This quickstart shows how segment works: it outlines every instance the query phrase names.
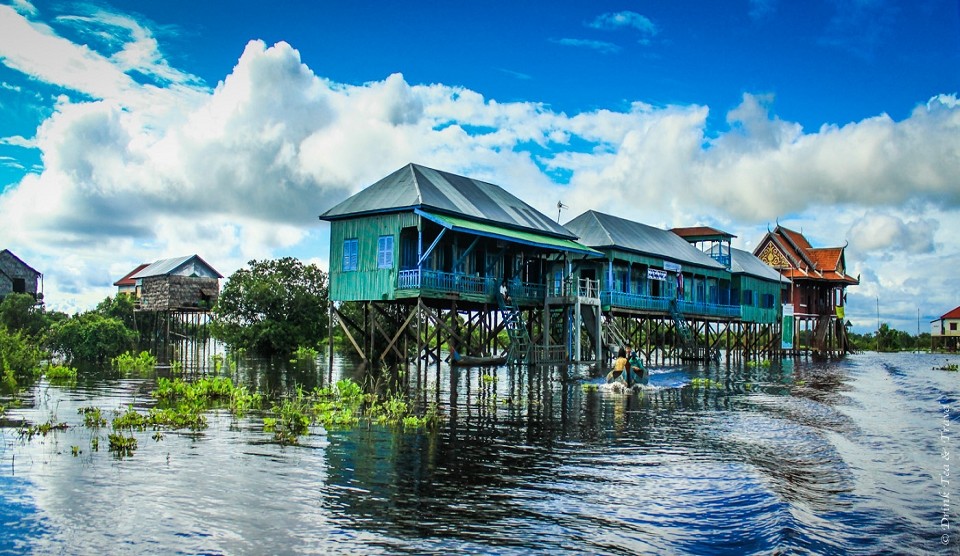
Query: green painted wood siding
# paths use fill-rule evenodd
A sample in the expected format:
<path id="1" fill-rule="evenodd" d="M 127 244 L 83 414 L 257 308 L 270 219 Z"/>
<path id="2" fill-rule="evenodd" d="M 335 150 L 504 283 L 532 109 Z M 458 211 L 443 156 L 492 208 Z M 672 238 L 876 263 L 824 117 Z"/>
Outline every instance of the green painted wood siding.
<path id="1" fill-rule="evenodd" d="M 743 322 L 748 322 L 766 324 L 772 324 L 778 322 L 781 308 L 781 284 L 758 279 L 747 275 L 735 275 L 734 280 L 734 287 L 739 293 L 741 305 L 741 318 Z M 773 296 L 773 308 L 760 308 L 760 297 L 768 294 Z M 753 301 L 750 305 L 743 303 L 743 291 L 752 291 Z"/>
<path id="2" fill-rule="evenodd" d="M 396 278 L 400 261 L 400 229 L 408 227 L 416 227 L 420 218 L 416 215 L 411 212 L 370 216 L 331 222 L 330 257 L 330 298 L 334 301 L 356 301 L 391 300 L 395 299 Z M 378 268 L 378 244 L 380 236 L 393 236 L 393 264 L 391 268 Z M 357 239 L 357 267 L 355 271 L 343 271 L 344 242 L 350 239 Z"/>

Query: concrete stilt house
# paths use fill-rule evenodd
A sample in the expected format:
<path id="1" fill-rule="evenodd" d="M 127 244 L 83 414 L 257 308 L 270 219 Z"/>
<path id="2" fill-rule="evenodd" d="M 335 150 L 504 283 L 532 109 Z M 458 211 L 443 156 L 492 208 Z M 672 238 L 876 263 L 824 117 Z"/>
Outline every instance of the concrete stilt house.
<path id="1" fill-rule="evenodd" d="M 0 252 L 0 299 L 11 293 L 24 293 L 32 295 L 35 299 L 39 300 L 43 299 L 42 286 L 42 274 L 27 264 L 7 248 Z"/>

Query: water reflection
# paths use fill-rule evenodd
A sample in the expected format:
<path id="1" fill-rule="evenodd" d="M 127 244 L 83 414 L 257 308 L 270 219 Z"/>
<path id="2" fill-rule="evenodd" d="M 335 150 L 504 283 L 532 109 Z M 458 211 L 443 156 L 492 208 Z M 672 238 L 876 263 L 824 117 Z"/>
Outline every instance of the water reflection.
<path id="1" fill-rule="evenodd" d="M 769 366 L 671 367 L 653 369 L 650 388 L 626 394 L 598 385 L 588 368 L 372 368 L 338 357 L 332 369 L 321 361 L 236 360 L 223 371 L 252 389 L 281 396 L 351 378 L 372 392 L 406 392 L 421 410 L 437 403 L 444 417 L 436 429 L 410 431 L 364 424 L 344 431 L 317 427 L 294 448 L 275 445 L 258 415 L 237 418 L 222 410 L 208 415 L 209 429 L 196 433 L 136 433 L 140 444 L 133 457 L 118 460 L 91 447 L 92 439 L 107 433 L 82 427 L 78 407 L 149 409 L 156 376 L 132 377 L 85 373 L 67 388 L 39 382 L 7 421 L 38 423 L 54 417 L 70 422 L 70 430 L 25 441 L 10 427 L 0 429 L 0 517 L 7 526 L 0 535 L 0 550 L 71 553 L 96 551 L 221 553 L 322 551 L 582 553 L 639 552 L 702 553 L 842 552 L 925 551 L 936 527 L 937 500 L 929 495 L 940 446 L 930 426 L 945 400 L 957 400 L 957 386 L 921 359 L 860 356 L 837 362 L 790 361 Z"/>

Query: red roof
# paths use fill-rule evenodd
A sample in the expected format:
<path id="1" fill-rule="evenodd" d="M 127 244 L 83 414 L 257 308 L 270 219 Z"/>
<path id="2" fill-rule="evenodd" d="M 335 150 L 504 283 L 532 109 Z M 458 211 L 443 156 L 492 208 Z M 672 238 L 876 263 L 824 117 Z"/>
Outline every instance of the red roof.
<path id="1" fill-rule="evenodd" d="M 781 269 L 781 273 L 787 278 L 805 280 L 820 280 L 834 282 L 843 282 L 853 285 L 859 284 L 859 280 L 851 277 L 842 272 L 843 260 L 844 247 L 812 248 L 807 240 L 802 234 L 778 225 L 774 231 L 768 233 L 764 240 L 758 246 L 754 254 L 758 256 L 769 239 L 791 262 L 792 268 Z"/>
<path id="2" fill-rule="evenodd" d="M 948 319 L 960 319 L 960 305 L 958 307 L 941 316 L 939 320 Z"/>
<path id="3" fill-rule="evenodd" d="M 736 236 L 714 228 L 706 226 L 697 226 L 693 227 L 682 227 L 672 228 L 671 231 L 677 235 L 684 238 L 693 237 L 716 236 L 721 236 L 731 238 L 735 238 Z"/>
<path id="4" fill-rule="evenodd" d="M 133 280 L 131 277 L 148 266 L 149 266 L 149 263 L 144 263 L 139 265 L 134 269 L 128 273 L 122 278 L 114 283 L 113 285 L 118 287 L 125 286 L 132 286 L 136 285 L 136 280 Z"/>

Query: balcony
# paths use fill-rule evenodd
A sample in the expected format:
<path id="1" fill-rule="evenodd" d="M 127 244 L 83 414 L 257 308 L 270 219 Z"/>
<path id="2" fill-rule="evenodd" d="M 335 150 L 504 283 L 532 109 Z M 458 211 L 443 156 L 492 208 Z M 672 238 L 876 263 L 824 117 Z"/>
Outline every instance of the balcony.
<path id="1" fill-rule="evenodd" d="M 651 296 L 613 291 L 602 291 L 601 296 L 601 302 L 604 307 L 609 306 L 619 308 L 624 308 L 668 314 L 670 310 L 670 303 L 673 298 Z M 680 300 L 678 306 L 682 314 L 698 316 L 732 318 L 740 318 L 740 307 L 736 305 L 726 305 Z"/>
<path id="2" fill-rule="evenodd" d="M 412 269 L 398 271 L 397 284 L 397 290 L 419 290 L 427 292 L 452 293 L 484 298 L 488 301 L 493 302 L 498 290 L 498 281 L 492 276 L 483 277 L 458 273 L 453 273 L 422 269 Z M 508 292 L 512 300 L 516 303 L 522 305 L 542 303 L 545 296 L 545 285 L 513 281 L 508 283 Z"/>

